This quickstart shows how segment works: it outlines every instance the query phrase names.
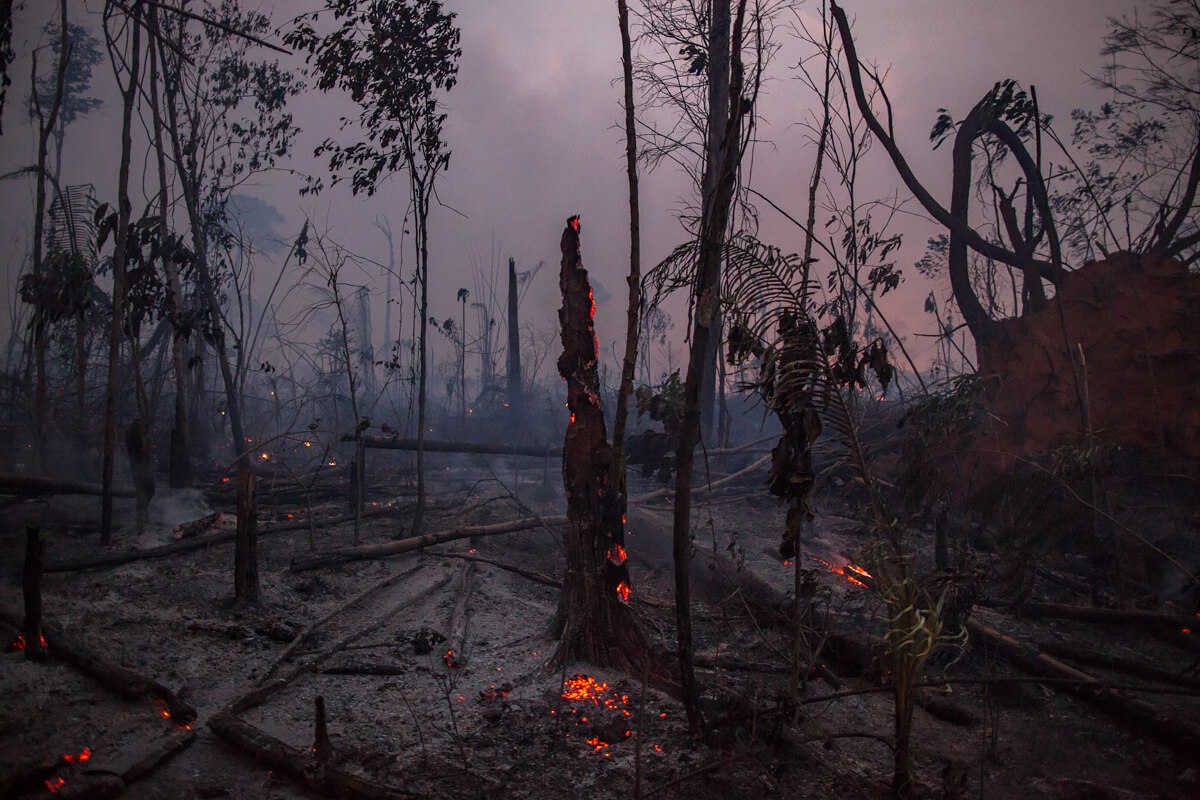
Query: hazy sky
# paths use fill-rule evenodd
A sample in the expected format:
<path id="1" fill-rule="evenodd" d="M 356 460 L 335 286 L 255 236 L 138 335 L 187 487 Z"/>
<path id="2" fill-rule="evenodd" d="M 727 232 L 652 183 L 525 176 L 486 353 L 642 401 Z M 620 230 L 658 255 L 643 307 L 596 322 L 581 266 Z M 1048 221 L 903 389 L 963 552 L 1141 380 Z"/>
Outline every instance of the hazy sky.
<path id="1" fill-rule="evenodd" d="M 582 215 L 584 263 L 616 302 L 602 303 L 597 314 L 602 350 L 620 344 L 628 253 L 628 227 L 620 87 L 620 50 L 615 3 L 608 0 L 448 0 L 463 31 L 459 83 L 447 99 L 451 166 L 439 185 L 440 199 L 455 210 L 435 208 L 432 221 L 431 315 L 458 317 L 457 288 L 475 289 L 474 269 L 511 255 L 526 269 L 541 261 L 548 263 L 530 290 L 525 319 L 550 328 L 557 305 L 558 238 L 568 215 Z M 896 134 L 917 174 L 948 205 L 950 147 L 931 152 L 927 134 L 940 106 L 960 118 L 997 80 L 1008 77 L 1037 86 L 1042 110 L 1055 115 L 1067 134 L 1071 108 L 1101 102 L 1083 72 L 1100 68 L 1099 48 L 1108 15 L 1130 13 L 1137 3 L 1121 0 L 846 0 L 861 58 L 886 66 Z M 790 72 L 803 51 L 782 29 L 770 84 L 761 105 L 760 144 L 754 155 L 754 187 L 801 218 L 813 154 L 796 124 L 813 104 Z M 291 238 L 307 214 L 317 227 L 366 256 L 386 262 L 386 241 L 371 222 L 386 215 L 398 231 L 407 203 L 404 176 L 398 176 L 372 198 L 353 198 L 343 184 L 316 197 L 297 197 L 298 179 L 278 172 L 245 189 L 273 205 L 283 217 L 275 230 Z M 94 183 L 101 200 L 113 201 L 119 151 L 120 105 L 113 99 L 68 131 L 64 171 L 65 183 Z M 0 172 L 33 162 L 33 137 L 23 117 L 31 50 L 55 4 L 33 0 L 18 11 L 14 45 L 18 55 L 0 139 Z M 675 214 L 688 202 L 689 182 L 677 169 L 667 165 L 642 178 L 643 264 L 653 265 L 684 238 Z M 911 266 L 936 226 L 908 219 L 901 224 L 907 240 L 898 260 L 907 282 L 881 304 L 916 352 L 928 352 L 929 344 L 912 336 L 931 329 L 932 319 L 920 309 L 930 288 Z M 1 289 L 10 293 L 28 247 L 32 210 L 31 181 L 8 181 L 0 197 Z M 334 130 L 337 116 L 353 107 L 311 91 L 295 101 L 296 119 L 303 129 L 292 167 L 319 171 L 310 149 Z M 762 204 L 760 237 L 789 251 L 801 249 L 800 232 Z M 867 195 L 886 196 L 899 186 L 892 167 L 878 147 L 867 164 Z M 74 19 L 96 27 L 101 0 L 70 3 Z M 246 5 L 275 9 L 275 22 L 316 3 L 252 2 Z M 111 70 L 105 63 L 98 68 L 95 93 L 112 98 Z M 135 173 L 145 165 L 144 133 L 135 146 Z M 675 306 L 676 333 L 684 328 L 680 306 Z M 144 195 L 135 177 L 135 209 Z M 375 304 L 375 325 L 382 322 L 382 303 Z M 405 251 L 406 273 L 413 257 Z"/>

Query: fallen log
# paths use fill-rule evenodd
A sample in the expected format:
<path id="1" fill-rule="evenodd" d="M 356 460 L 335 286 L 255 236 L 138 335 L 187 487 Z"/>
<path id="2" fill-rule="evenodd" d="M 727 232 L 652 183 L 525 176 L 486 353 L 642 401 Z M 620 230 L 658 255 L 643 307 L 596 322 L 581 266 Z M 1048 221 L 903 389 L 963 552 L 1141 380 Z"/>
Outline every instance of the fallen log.
<path id="1" fill-rule="evenodd" d="M 251 690 L 234 701 L 230 706 L 232 713 L 238 714 L 262 704 L 272 695 L 287 686 L 298 676 L 317 667 L 358 640 L 376 631 L 404 607 L 401 603 L 394 610 L 363 628 L 357 630 L 321 652 L 313 659 L 297 666 L 289 674 L 268 683 L 269 678 L 293 649 L 303 639 L 304 633 L 276 660 L 265 674 L 258 687 Z M 358 596 L 355 600 L 359 599 L 398 580 L 413 570 L 389 578 Z M 423 591 L 431 593 L 438 590 L 450 581 L 451 575 L 446 575 L 432 586 Z M 335 613 L 339 613 L 354 602 L 342 606 Z M 309 633 L 316 626 L 310 626 Z"/>
<path id="2" fill-rule="evenodd" d="M 455 593 L 455 602 L 447 624 L 448 636 L 448 650 L 443 659 L 447 667 L 456 668 L 464 666 L 467 660 L 466 649 L 470 601 L 473 593 L 475 565 L 473 561 L 468 560 L 461 566 L 458 589 Z"/>
<path id="3" fill-rule="evenodd" d="M 320 619 L 315 620 L 294 636 L 289 645 L 278 655 L 264 674 L 263 678 L 259 681 L 260 685 L 264 685 L 274 672 L 285 660 L 299 649 L 302 644 L 315 630 L 346 610 L 374 593 L 383 589 L 406 577 L 410 576 L 420 568 L 420 564 L 416 564 L 409 568 L 398 572 L 371 585 L 353 597 L 340 604 Z"/>
<path id="4" fill-rule="evenodd" d="M 704 484 L 696 484 L 692 490 L 693 495 L 709 492 L 722 487 L 756 470 L 760 469 L 768 463 L 772 457 L 769 453 L 748 466 L 719 480 Z M 673 494 L 673 487 L 664 487 L 645 494 L 627 499 L 629 504 L 642 503 L 652 499 Z"/>
<path id="5" fill-rule="evenodd" d="M 472 536 L 483 536 L 513 532 L 541 526 L 560 525 L 566 521 L 565 516 L 546 517 L 532 517 L 480 526 L 465 526 L 387 543 L 335 549 L 293 559 L 289 569 L 293 573 L 317 568 L 337 565 L 351 561 L 376 559 L 421 549 L 430 546 Z"/>
<path id="6" fill-rule="evenodd" d="M 457 442 L 425 439 L 423 443 L 424 452 L 543 457 L 562 457 L 562 447 L 547 447 L 528 445 Z M 363 447 L 371 449 L 416 451 L 418 439 L 369 436 L 362 438 Z M 342 442 L 354 442 L 355 436 L 348 434 L 342 437 Z"/>
<path id="7" fill-rule="evenodd" d="M 320 668 L 319 673 L 329 675 L 378 676 L 395 676 L 409 674 L 409 668 L 400 664 L 348 664 Z"/>
<path id="8" fill-rule="evenodd" d="M 55 478 L 0 473 L 0 494 L 13 494 L 29 496 L 36 496 L 50 494 L 74 494 L 103 496 L 103 487 L 99 484 Z M 113 487 L 112 496 L 119 498 L 135 498 L 135 492 L 132 487 Z"/>
<path id="9" fill-rule="evenodd" d="M 517 566 L 496 560 L 472 554 L 445 552 L 429 553 L 432 556 L 461 559 L 490 565 L 518 575 L 536 583 L 557 589 L 561 589 L 561 581 Z"/>
<path id="10" fill-rule="evenodd" d="M 1037 646 L 1040 651 L 1058 658 L 1064 658 L 1102 668 L 1110 669 L 1134 676 L 1185 687 L 1200 690 L 1200 678 L 1188 676 L 1186 667 L 1176 670 L 1169 670 L 1132 659 L 1114 656 L 1081 646 L 1054 642 L 1042 642 Z"/>
<path id="11" fill-rule="evenodd" d="M 1047 654 L 1037 652 L 970 616 L 965 622 L 972 640 L 984 642 L 1016 666 L 1035 675 L 1056 679 L 1054 686 L 1062 688 L 1074 695 L 1101 708 L 1116 718 L 1132 725 L 1149 737 L 1174 751 L 1187 761 L 1194 762 L 1200 760 L 1200 727 L 1191 722 L 1173 718 L 1146 702 L 1110 688 L 1089 674 L 1069 666 Z"/>
<path id="12" fill-rule="evenodd" d="M 177 725 L 186 726 L 196 719 L 196 711 L 173 692 L 157 682 L 130 669 L 113 663 L 100 656 L 91 653 L 69 639 L 62 630 L 48 623 L 43 623 L 42 630 L 50 654 L 72 665 L 125 699 L 132 700 L 151 698 L 160 702 L 165 712 Z M 7 612 L 0 612 L 0 617 L 8 624 L 16 627 L 18 617 Z"/>
<path id="13" fill-rule="evenodd" d="M 221 521 L 223 516 L 221 512 L 214 512 L 196 520 L 178 525 L 173 529 L 172 533 L 173 539 L 180 540 L 193 537 L 217 525 Z"/>
<path id="14" fill-rule="evenodd" d="M 128 767 L 121 775 L 126 784 L 130 784 L 149 775 L 160 766 L 191 745 L 195 738 L 195 732 L 189 728 L 175 730 L 157 745 L 150 749 Z"/>
<path id="15" fill-rule="evenodd" d="M 212 716 L 206 723 L 214 734 L 232 748 L 273 769 L 288 776 L 307 789 L 341 798 L 362 798 L 366 800 L 396 800 L 413 796 L 401 790 L 353 775 L 327 762 L 318 770 L 313 769 L 314 762 L 304 750 L 292 747 L 244 721 L 225 709 Z"/>
<path id="16" fill-rule="evenodd" d="M 231 530 L 151 548 L 139 549 L 108 555 L 50 563 L 45 566 L 44 572 L 64 572 L 111 567 L 139 561 L 168 557 L 178 554 L 235 541 L 236 531 Z M 310 524 L 306 518 L 276 524 L 265 523 L 259 526 L 257 533 L 259 539 L 273 534 L 308 529 Z M 353 514 L 348 514 L 325 519 L 313 520 L 313 524 L 326 529 L 353 520 Z M 393 513 L 393 509 L 385 506 L 364 511 L 363 517 L 379 516 Z"/>
<path id="17" fill-rule="evenodd" d="M 1154 611 L 1101 608 L 1042 602 L 1025 602 L 1018 607 L 1020 615 L 1031 618 L 1039 617 L 1074 620 L 1101 624 L 1142 626 L 1159 630 L 1178 631 L 1181 626 L 1186 626 L 1186 619 L 1172 616 Z"/>

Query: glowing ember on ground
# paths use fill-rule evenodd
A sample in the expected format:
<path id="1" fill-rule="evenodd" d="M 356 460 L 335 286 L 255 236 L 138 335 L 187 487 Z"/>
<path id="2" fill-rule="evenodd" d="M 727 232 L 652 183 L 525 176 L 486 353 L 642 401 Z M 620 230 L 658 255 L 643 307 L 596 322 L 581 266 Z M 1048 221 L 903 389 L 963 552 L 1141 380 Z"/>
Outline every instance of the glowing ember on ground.
<path id="1" fill-rule="evenodd" d="M 446 654 L 443 656 L 443 660 L 446 667 L 452 668 L 456 666 L 454 658 L 454 650 L 448 650 Z"/>
<path id="2" fill-rule="evenodd" d="M 813 560 L 818 562 L 829 568 L 831 572 L 841 575 L 854 584 L 867 588 L 867 584 L 863 582 L 860 578 L 872 578 L 869 572 L 857 565 L 848 562 L 845 566 L 840 568 L 822 559 L 813 557 Z"/>
<path id="3" fill-rule="evenodd" d="M 605 748 L 609 747 L 608 743 L 601 740 L 597 737 L 592 738 L 587 740 L 587 744 L 592 745 L 595 752 L 598 752 Z"/>
<path id="4" fill-rule="evenodd" d="M 65 780 L 59 776 L 55 776 L 55 777 L 45 781 L 46 788 L 52 793 L 55 792 L 65 784 Z"/>
<path id="5" fill-rule="evenodd" d="M 629 586 L 626 582 L 622 581 L 617 585 L 616 590 L 619 597 L 622 603 L 627 603 L 631 590 Z"/>
<path id="6" fill-rule="evenodd" d="M 609 690 L 608 683 L 598 682 L 594 679 L 584 674 L 578 674 L 574 677 L 564 682 L 563 698 L 569 700 L 592 700 L 595 705 L 600 705 L 600 698 Z"/>
<path id="7" fill-rule="evenodd" d="M 68 763 L 74 763 L 83 762 L 89 760 L 91 755 L 90 747 L 86 747 L 83 751 L 77 754 L 67 754 L 63 756 L 64 761 Z"/>

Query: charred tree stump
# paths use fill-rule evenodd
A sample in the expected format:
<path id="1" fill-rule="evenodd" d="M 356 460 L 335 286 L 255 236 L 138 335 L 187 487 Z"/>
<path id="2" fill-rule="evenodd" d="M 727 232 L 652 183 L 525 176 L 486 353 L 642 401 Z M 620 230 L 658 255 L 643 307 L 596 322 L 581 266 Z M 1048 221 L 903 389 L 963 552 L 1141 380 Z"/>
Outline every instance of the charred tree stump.
<path id="1" fill-rule="evenodd" d="M 255 501 L 255 474 L 247 469 L 241 467 L 238 471 L 237 516 L 237 524 L 235 538 L 235 602 L 239 605 L 253 605 L 259 602 L 259 585 L 257 559 L 257 523 Z"/>
<path id="2" fill-rule="evenodd" d="M 624 546 L 626 495 L 625 472 L 620 452 L 607 442 L 598 375 L 598 346 L 593 323 L 595 307 L 587 272 L 581 262 L 578 217 L 571 217 L 562 235 L 560 282 L 563 303 L 559 313 L 563 351 L 557 362 L 559 374 L 566 382 L 570 417 L 563 448 L 563 477 L 567 503 L 567 518 L 563 534 L 566 566 L 560 603 L 550 633 L 560 641 L 551 663 L 562 664 L 581 659 L 639 674 L 651 653 L 627 602 L 631 587 Z"/>
<path id="3" fill-rule="evenodd" d="M 314 742 L 312 750 L 318 771 L 323 770 L 325 764 L 330 761 L 332 754 L 332 748 L 329 737 L 327 725 L 326 710 L 323 696 L 316 696 L 315 701 L 315 711 Z"/>
<path id="4" fill-rule="evenodd" d="M 46 649 L 43 643 L 41 619 L 42 615 L 41 580 L 44 568 L 44 559 L 45 543 L 40 537 L 40 529 L 30 526 L 26 532 L 26 550 L 23 574 L 23 590 L 25 609 L 23 632 L 25 642 L 24 651 L 27 658 L 36 661 L 45 661 L 47 657 Z"/>

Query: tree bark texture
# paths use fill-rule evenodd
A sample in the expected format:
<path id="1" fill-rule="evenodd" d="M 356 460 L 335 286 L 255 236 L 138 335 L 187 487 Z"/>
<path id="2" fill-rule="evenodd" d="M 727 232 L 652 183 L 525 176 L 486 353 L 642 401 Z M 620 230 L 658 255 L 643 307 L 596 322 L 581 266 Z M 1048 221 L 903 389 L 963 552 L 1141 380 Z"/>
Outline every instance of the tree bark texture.
<path id="1" fill-rule="evenodd" d="M 689 726 L 694 732 L 701 727 L 698 694 L 692 663 L 689 572 L 690 548 L 691 480 L 695 447 L 701 435 L 700 395 L 707 372 L 711 340 L 719 335 L 719 294 L 721 261 L 740 155 L 738 135 L 741 117 L 748 109 L 743 107 L 740 49 L 745 2 L 740 3 L 731 47 L 731 0 L 714 2 L 709 45 L 709 92 L 708 149 L 700 234 L 700 249 L 690 354 L 685 383 L 684 410 L 676 459 L 676 488 L 673 539 L 675 570 L 679 668 Z"/>
<path id="2" fill-rule="evenodd" d="M 570 421 L 566 430 L 563 457 L 563 477 L 567 503 L 567 520 L 562 533 L 566 565 L 559 607 L 550 633 L 561 640 L 551 663 L 563 664 L 580 659 L 638 674 L 649 652 L 636 621 L 627 605 L 630 583 L 624 543 L 625 482 L 618 452 L 607 442 L 598 371 L 598 346 L 593 323 L 595 306 L 588 276 L 580 260 L 579 217 L 571 217 L 562 235 L 560 281 L 562 304 L 559 313 L 563 351 L 557 362 L 559 374 L 566 382 Z"/>
<path id="3" fill-rule="evenodd" d="M 253 605 L 259 602 L 259 584 L 257 560 L 257 521 L 255 501 L 255 488 L 256 480 L 253 472 L 244 468 L 238 470 L 237 521 L 235 544 L 235 599 L 238 605 Z"/>

